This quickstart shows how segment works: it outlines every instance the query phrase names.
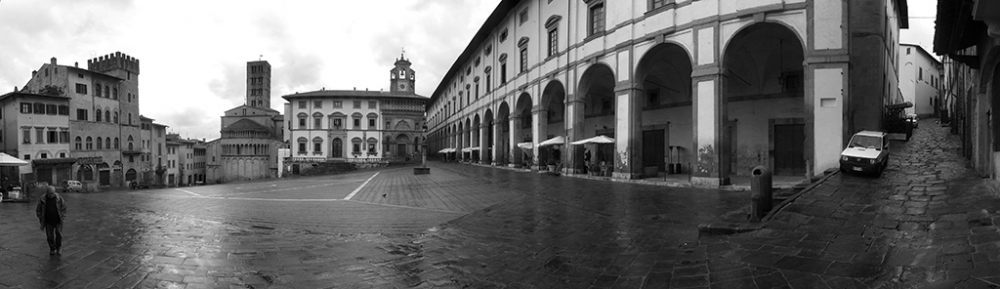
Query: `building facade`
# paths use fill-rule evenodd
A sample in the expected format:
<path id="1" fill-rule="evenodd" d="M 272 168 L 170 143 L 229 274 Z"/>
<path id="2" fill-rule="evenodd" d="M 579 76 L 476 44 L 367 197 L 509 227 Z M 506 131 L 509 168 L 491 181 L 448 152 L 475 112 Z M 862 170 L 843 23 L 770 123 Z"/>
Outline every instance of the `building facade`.
<path id="1" fill-rule="evenodd" d="M 584 146 L 563 145 L 559 151 L 537 146 L 546 140 L 562 136 L 567 143 L 601 135 L 613 138 L 615 143 L 598 147 L 590 163 L 605 162 L 616 178 L 642 178 L 650 172 L 665 171 L 666 163 L 678 164 L 697 186 L 727 185 L 730 175 L 744 175 L 760 164 L 781 175 L 815 174 L 838 165 L 839 153 L 856 130 L 881 128 L 884 105 L 900 101 L 896 88 L 898 29 L 907 27 L 905 0 L 856 1 L 816 0 L 540 1 L 505 0 L 500 3 L 439 84 L 427 107 L 429 146 L 433 152 L 456 150 L 456 157 L 485 164 L 535 167 L 556 158 L 565 173 L 581 173 L 584 167 Z M 530 151 L 523 154 L 519 145 Z"/>
<path id="2" fill-rule="evenodd" d="M 0 150 L 10 155 L 28 161 L 30 165 L 18 167 L 18 174 L 29 174 L 34 181 L 55 184 L 72 179 L 72 164 L 76 161 L 70 157 L 69 98 L 54 88 L 40 92 L 45 94 L 36 94 L 20 92 L 13 92 L 0 96 Z"/>
<path id="3" fill-rule="evenodd" d="M 59 65 L 55 58 L 33 73 L 22 92 L 35 93 L 45 90 L 59 90 L 69 97 L 69 138 L 71 143 L 69 156 L 76 162 L 72 165 L 74 178 L 86 182 L 93 182 L 102 187 L 120 187 L 138 179 L 142 170 L 140 132 L 138 80 L 139 72 L 139 59 L 118 52 L 88 60 L 86 69 L 80 68 L 78 64 L 71 66 Z"/>
<path id="4" fill-rule="evenodd" d="M 970 1 L 939 1 L 935 26 L 934 53 L 943 56 L 942 60 L 944 68 L 944 106 L 948 109 L 944 119 L 951 126 L 954 133 L 961 134 L 963 152 L 981 177 L 1000 181 L 1000 136 L 1000 117 L 993 116 L 1000 108 L 1000 2 L 978 0 Z"/>
<path id="5" fill-rule="evenodd" d="M 914 106 L 906 109 L 907 113 L 914 113 L 921 117 L 937 116 L 937 109 L 940 105 L 941 73 L 943 67 L 940 61 L 933 57 L 919 45 L 901 44 L 899 54 L 900 63 L 899 74 L 899 89 L 903 100 L 911 102 Z"/>
<path id="6" fill-rule="evenodd" d="M 390 91 L 323 90 L 285 95 L 285 115 L 289 118 L 286 128 L 286 140 L 291 146 L 291 164 L 306 162 L 342 161 L 363 163 L 370 162 L 410 161 L 422 151 L 420 145 L 423 139 L 424 109 L 427 98 L 414 93 L 415 74 L 409 61 L 401 56 L 390 71 Z"/>
<path id="7" fill-rule="evenodd" d="M 165 185 L 165 181 L 164 150 L 166 130 L 167 126 L 153 122 L 156 120 L 140 115 L 140 123 L 142 146 L 142 154 L 141 156 L 142 162 L 140 174 L 140 180 L 144 181 L 153 186 L 160 186 Z"/>
<path id="8" fill-rule="evenodd" d="M 277 149 L 283 147 L 284 118 L 278 111 L 271 109 L 270 80 L 271 67 L 267 61 L 252 61 L 247 63 L 247 93 L 245 103 L 240 106 L 227 110 L 221 118 L 221 138 L 205 144 L 205 157 L 204 174 L 208 183 L 213 183 L 277 177 Z"/>

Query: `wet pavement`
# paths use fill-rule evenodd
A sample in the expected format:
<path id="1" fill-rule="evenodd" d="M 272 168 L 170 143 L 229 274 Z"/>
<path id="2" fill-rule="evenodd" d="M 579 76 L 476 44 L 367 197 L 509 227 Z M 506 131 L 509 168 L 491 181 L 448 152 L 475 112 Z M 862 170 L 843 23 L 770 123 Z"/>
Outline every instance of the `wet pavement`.
<path id="1" fill-rule="evenodd" d="M 561 177 L 467 165 L 431 163 L 432 175 L 414 176 L 409 168 L 356 172 L 343 175 L 208 186 L 66 195 L 69 211 L 62 256 L 49 256 L 31 204 L 0 203 L 0 288 L 840 288 L 985 287 L 1000 280 L 1000 234 L 994 224 L 1000 220 L 1000 199 L 989 184 L 975 177 L 957 154 L 957 138 L 925 119 L 910 142 L 894 142 L 890 167 L 880 179 L 837 174 L 788 205 L 759 231 L 734 235 L 699 235 L 697 227 L 745 206 L 749 198 L 748 192 L 665 187 Z"/>

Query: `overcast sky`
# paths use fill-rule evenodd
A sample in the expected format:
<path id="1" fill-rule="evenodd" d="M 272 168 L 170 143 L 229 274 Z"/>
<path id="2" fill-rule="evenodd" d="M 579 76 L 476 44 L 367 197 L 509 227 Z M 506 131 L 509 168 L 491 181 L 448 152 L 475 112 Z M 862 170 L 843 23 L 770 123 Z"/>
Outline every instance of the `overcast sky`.
<path id="1" fill-rule="evenodd" d="M 404 47 L 418 78 L 416 84 L 418 94 L 429 96 L 441 78 L 500 0 L 460 0 L 276 1 L 239 0 L 233 1 L 28 0 L 1 0 L 0 9 L 0 95 L 27 84 L 31 73 L 54 56 L 62 66 L 78 62 L 85 68 L 87 59 L 119 51 L 140 59 L 140 112 L 186 137 L 214 139 L 220 135 L 220 117 L 224 111 L 244 103 L 245 93 L 246 62 L 262 57 L 272 65 L 271 107 L 283 112 L 284 94 L 322 89 L 388 89 L 390 69 Z"/>
<path id="2" fill-rule="evenodd" d="M 183 137 L 212 139 L 219 137 L 220 117 L 225 110 L 243 104 L 245 95 L 246 62 L 262 58 L 272 65 L 271 107 L 283 112 L 281 95 L 322 89 L 388 89 L 388 72 L 404 47 L 417 75 L 417 94 L 428 96 L 500 0 L 374 0 L 362 1 L 296 0 L 274 1 L 248 0 L 233 1 L 29 0 L 1 0 L 0 10 L 0 92 L 10 91 L 27 83 L 31 73 L 54 56 L 63 66 L 78 62 L 85 68 L 87 59 L 118 51 L 140 59 L 140 109 L 142 114 L 170 127 L 169 131 L 181 133 Z M 932 52 L 933 18 L 910 19 L 910 29 L 901 31 L 901 42 L 921 44 Z M 936 0 L 908 0 L 910 17 L 935 16 Z"/>

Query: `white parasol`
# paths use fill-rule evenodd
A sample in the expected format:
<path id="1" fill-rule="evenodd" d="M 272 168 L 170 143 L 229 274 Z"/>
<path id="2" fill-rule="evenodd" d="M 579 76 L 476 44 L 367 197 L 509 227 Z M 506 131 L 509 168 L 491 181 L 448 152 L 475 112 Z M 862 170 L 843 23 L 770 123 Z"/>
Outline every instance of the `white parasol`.
<path id="1" fill-rule="evenodd" d="M 570 143 L 573 145 L 594 144 L 608 144 L 615 143 L 615 140 L 611 138 L 604 136 L 597 136 L 590 138 Z"/>
<path id="2" fill-rule="evenodd" d="M 0 166 L 22 166 L 27 165 L 30 163 L 28 162 L 9 155 L 5 153 L 0 153 Z"/>
<path id="3" fill-rule="evenodd" d="M 542 142 L 537 146 L 542 147 L 543 147 L 551 145 L 560 145 L 565 143 L 565 141 L 563 137 L 562 136 L 558 136 L 551 139 Z"/>

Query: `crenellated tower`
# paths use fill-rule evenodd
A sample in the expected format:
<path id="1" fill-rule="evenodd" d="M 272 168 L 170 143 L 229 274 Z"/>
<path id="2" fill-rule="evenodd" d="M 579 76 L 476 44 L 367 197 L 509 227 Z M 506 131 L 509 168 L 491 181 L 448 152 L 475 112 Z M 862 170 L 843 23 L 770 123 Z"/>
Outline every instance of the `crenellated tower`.
<path id="1" fill-rule="evenodd" d="M 138 127 L 140 125 L 139 116 L 139 102 L 138 79 L 140 68 L 138 59 L 120 52 L 97 57 L 87 61 L 88 66 L 88 70 L 117 77 L 122 80 L 117 85 L 118 95 L 112 97 L 118 100 L 119 106 L 119 110 L 122 111 L 120 124 Z"/>
<path id="2" fill-rule="evenodd" d="M 270 92 L 271 84 L 270 80 L 271 72 L 271 67 L 267 61 L 259 60 L 261 61 L 251 61 L 247 62 L 247 86 L 246 101 L 245 105 L 270 109 Z"/>
<path id="3" fill-rule="evenodd" d="M 390 84 L 390 92 L 399 92 L 414 93 L 415 89 L 415 76 L 414 72 L 411 68 L 411 62 L 409 61 L 401 54 L 400 58 L 396 60 L 394 68 L 391 69 Z"/>

